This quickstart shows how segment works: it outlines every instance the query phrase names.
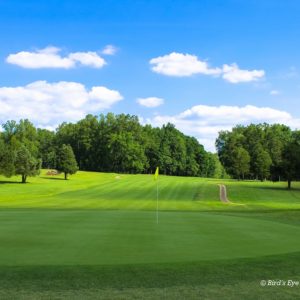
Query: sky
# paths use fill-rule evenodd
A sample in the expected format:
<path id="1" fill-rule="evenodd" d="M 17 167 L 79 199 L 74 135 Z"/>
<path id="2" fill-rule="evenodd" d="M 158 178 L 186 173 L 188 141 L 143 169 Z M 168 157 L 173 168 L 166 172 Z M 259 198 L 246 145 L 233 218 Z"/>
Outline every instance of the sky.
<path id="1" fill-rule="evenodd" d="M 37 126 L 54 130 L 62 121 L 75 122 L 90 113 L 96 115 L 109 112 L 134 114 L 139 117 L 142 124 L 148 123 L 158 127 L 170 122 L 186 134 L 194 136 L 210 151 L 215 151 L 214 142 L 220 130 L 230 130 L 234 125 L 266 122 L 286 124 L 294 129 L 300 129 L 300 2 L 296 0 L 263 0 L 119 0 L 77 1 L 63 0 L 35 1 L 0 0 L 0 124 L 12 119 L 28 118 Z"/>

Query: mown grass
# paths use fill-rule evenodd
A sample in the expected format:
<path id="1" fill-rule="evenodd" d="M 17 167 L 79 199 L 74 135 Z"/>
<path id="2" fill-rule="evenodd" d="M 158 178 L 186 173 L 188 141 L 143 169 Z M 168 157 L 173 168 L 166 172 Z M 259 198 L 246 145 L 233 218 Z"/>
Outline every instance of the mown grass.
<path id="1" fill-rule="evenodd" d="M 211 179 L 159 176 L 159 224 L 156 224 L 156 186 L 151 175 L 127 175 L 80 172 L 67 181 L 62 180 L 62 176 L 47 177 L 44 170 L 40 177 L 30 179 L 27 185 L 17 183 L 20 178 L 0 179 L 0 261 L 0 299 L 296 299 L 300 293 L 300 287 L 260 287 L 260 280 L 276 279 L 300 281 L 300 184 L 295 182 L 293 190 L 287 191 L 285 183 L 224 181 Z M 219 201 L 219 183 L 226 184 L 231 205 Z"/>
<path id="2" fill-rule="evenodd" d="M 40 177 L 30 178 L 28 184 L 19 184 L 20 178 L 14 177 L 9 180 L 0 177 L 5 184 L 0 184 L 0 208 L 58 208 L 67 209 L 71 208 L 90 209 L 151 210 L 156 210 L 156 184 L 151 175 L 122 175 L 107 173 L 80 172 L 67 181 L 63 180 L 63 176 L 46 176 L 44 170 Z M 284 209 L 300 209 L 300 184 L 295 182 L 291 191 L 286 190 L 286 183 L 282 182 L 277 183 L 267 182 L 220 180 L 199 178 L 159 176 L 159 210 L 183 211 L 230 210 L 238 210 L 245 211 L 249 210 Z M 219 201 L 219 182 L 227 186 L 229 198 L 232 203 L 226 206 Z"/>
<path id="3" fill-rule="evenodd" d="M 109 265 L 183 262 L 240 258 L 295 252 L 300 251 L 300 239 L 295 238 L 299 232 L 299 227 L 293 225 L 259 219 L 225 215 L 221 214 L 188 212 L 160 212 L 159 217 L 159 224 L 156 224 L 156 217 L 154 212 L 135 211 L 51 210 L 37 210 L 29 209 L 0 212 L 0 265 L 14 266 L 43 265 Z"/>
<path id="4" fill-rule="evenodd" d="M 155 264 L 92 266 L 39 266 L 17 267 L 1 267 L 0 272 L 0 299 L 135 299 L 290 299 L 299 299 L 299 287 L 277 286 L 269 286 L 263 287 L 259 284 L 261 280 L 274 280 L 278 279 L 300 281 L 300 253 L 291 253 L 285 255 L 245 259 L 187 263 Z"/>

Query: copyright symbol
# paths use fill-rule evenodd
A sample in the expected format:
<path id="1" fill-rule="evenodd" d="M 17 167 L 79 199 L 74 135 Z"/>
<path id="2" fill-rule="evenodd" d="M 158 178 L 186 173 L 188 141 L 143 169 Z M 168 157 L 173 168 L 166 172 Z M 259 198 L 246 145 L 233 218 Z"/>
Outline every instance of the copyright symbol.
<path id="1" fill-rule="evenodd" d="M 261 286 L 266 286 L 266 281 L 265 280 L 261 280 L 260 283 Z"/>

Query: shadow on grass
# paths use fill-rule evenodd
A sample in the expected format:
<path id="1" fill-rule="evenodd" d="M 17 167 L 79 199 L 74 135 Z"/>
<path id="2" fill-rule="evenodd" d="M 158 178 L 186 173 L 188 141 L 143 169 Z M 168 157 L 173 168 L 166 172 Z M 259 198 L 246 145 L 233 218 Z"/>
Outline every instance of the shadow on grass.
<path id="1" fill-rule="evenodd" d="M 16 181 L 2 180 L 4 181 L 0 181 L 0 184 L 22 184 L 22 182 L 20 181 Z"/>
<path id="2" fill-rule="evenodd" d="M 291 189 L 288 189 L 287 186 L 263 186 L 259 185 L 255 186 L 254 185 L 250 186 L 245 185 L 241 188 L 252 189 L 257 189 L 266 190 L 283 191 L 300 191 L 300 187 L 293 187 L 292 185 Z"/>
<path id="3" fill-rule="evenodd" d="M 51 180 L 66 180 L 64 178 L 50 177 L 41 176 L 40 178 L 42 179 Z"/>
<path id="4" fill-rule="evenodd" d="M 291 189 L 288 189 L 287 186 L 274 187 L 268 186 L 262 186 L 258 187 L 255 187 L 259 189 L 274 190 L 289 191 L 300 191 L 300 188 L 296 187 L 292 187 Z"/>

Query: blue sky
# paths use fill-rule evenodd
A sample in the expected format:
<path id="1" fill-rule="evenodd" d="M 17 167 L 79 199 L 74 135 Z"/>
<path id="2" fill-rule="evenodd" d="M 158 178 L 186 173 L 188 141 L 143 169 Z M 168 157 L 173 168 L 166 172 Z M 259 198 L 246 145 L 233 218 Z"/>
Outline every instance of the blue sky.
<path id="1" fill-rule="evenodd" d="M 143 122 L 159 126 L 169 121 L 188 134 L 195 136 L 209 149 L 214 151 L 213 144 L 219 130 L 228 129 L 238 123 L 278 122 L 287 124 L 294 128 L 300 128 L 300 107 L 299 103 L 300 89 L 300 39 L 299 35 L 300 21 L 300 1 L 248 1 L 228 0 L 218 1 L 168 0 L 62 1 L 0 1 L 0 122 L 8 119 L 29 118 L 40 127 L 53 128 L 62 121 L 75 121 L 88 113 L 98 114 L 108 112 L 137 114 Z"/>

